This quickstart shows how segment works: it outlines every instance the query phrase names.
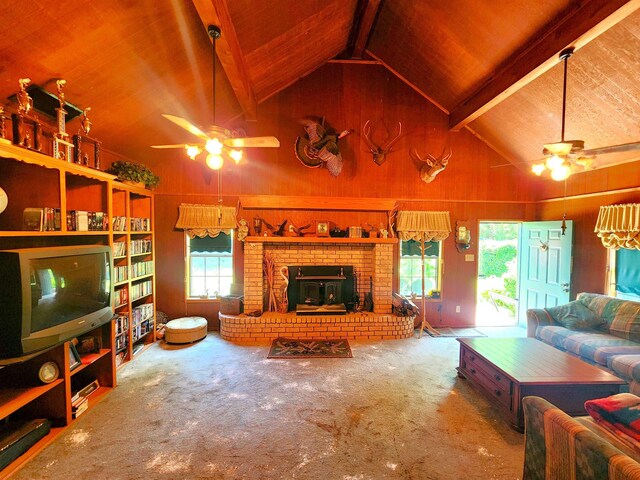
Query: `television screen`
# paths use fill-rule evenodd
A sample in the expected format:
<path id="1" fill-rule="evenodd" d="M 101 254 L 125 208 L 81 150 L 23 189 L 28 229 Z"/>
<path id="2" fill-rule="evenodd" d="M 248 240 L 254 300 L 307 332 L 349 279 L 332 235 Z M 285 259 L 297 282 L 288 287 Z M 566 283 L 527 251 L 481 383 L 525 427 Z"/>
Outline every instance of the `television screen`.
<path id="1" fill-rule="evenodd" d="M 31 333 L 36 332 L 60 325 L 99 310 L 110 305 L 110 260 L 107 253 L 102 252 L 81 255 L 63 256 L 47 258 L 31 258 L 29 262 L 31 295 Z"/>

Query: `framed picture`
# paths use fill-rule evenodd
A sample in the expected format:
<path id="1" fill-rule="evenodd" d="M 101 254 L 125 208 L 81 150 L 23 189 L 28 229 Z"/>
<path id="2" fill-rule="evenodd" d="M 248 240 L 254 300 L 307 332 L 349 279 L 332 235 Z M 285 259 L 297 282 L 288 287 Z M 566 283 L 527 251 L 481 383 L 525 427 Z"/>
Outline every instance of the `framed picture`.
<path id="1" fill-rule="evenodd" d="M 73 370 L 81 365 L 81 359 L 74 344 L 73 343 L 69 343 L 69 353 L 68 351 L 69 359 L 70 371 L 74 371 Z"/>

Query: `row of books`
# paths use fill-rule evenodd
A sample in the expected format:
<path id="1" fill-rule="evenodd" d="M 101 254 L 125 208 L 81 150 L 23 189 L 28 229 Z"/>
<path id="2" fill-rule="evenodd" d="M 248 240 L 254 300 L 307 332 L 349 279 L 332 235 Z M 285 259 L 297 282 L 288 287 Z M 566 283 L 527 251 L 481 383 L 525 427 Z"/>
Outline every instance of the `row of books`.
<path id="1" fill-rule="evenodd" d="M 28 231 L 57 231 L 61 230 L 61 212 L 59 208 L 53 208 L 46 207 L 42 208 L 25 208 L 23 212 L 23 230 Z"/>
<path id="2" fill-rule="evenodd" d="M 129 324 L 129 319 L 128 314 L 119 314 L 114 317 L 115 331 L 115 335 L 118 336 L 128 332 Z"/>
<path id="3" fill-rule="evenodd" d="M 125 266 L 115 266 L 114 269 L 114 282 L 117 283 L 122 282 L 128 279 L 128 268 L 125 264 Z"/>
<path id="4" fill-rule="evenodd" d="M 130 242 L 130 251 L 132 255 L 144 253 L 150 253 L 152 249 L 152 244 L 151 240 L 147 239 L 141 239 L 139 240 L 134 240 Z"/>
<path id="5" fill-rule="evenodd" d="M 136 232 L 141 231 L 145 232 L 151 230 L 151 218 L 145 218 L 131 217 L 129 222 L 129 226 L 130 230 Z M 126 231 L 127 227 L 127 216 L 114 216 L 112 219 L 112 231 Z"/>
<path id="6" fill-rule="evenodd" d="M 99 381 L 97 379 L 80 389 L 74 393 L 71 400 L 72 408 L 72 417 L 76 418 L 86 411 L 89 405 L 89 398 L 92 393 L 99 389 L 100 385 Z"/>
<path id="7" fill-rule="evenodd" d="M 147 295 L 151 294 L 153 286 L 151 279 L 146 281 L 142 282 L 131 286 L 131 297 L 134 301 L 138 299 Z"/>
<path id="8" fill-rule="evenodd" d="M 135 262 L 131 264 L 130 269 L 131 274 L 131 278 L 134 278 L 150 274 L 152 274 L 154 270 L 154 261 L 142 261 L 140 262 Z"/>
<path id="9" fill-rule="evenodd" d="M 108 215 L 104 212 L 100 212 L 76 210 L 69 210 L 66 217 L 67 229 L 69 231 L 104 231 L 108 230 Z"/>
<path id="10" fill-rule="evenodd" d="M 115 349 L 116 353 L 119 353 L 126 350 L 128 346 L 128 335 L 120 335 L 115 338 Z"/>
<path id="11" fill-rule="evenodd" d="M 112 246 L 113 254 L 114 257 L 122 257 L 126 255 L 126 242 L 120 241 L 116 242 L 114 242 Z"/>
<path id="12" fill-rule="evenodd" d="M 152 302 L 147 304 L 140 305 L 132 309 L 132 320 L 134 326 L 153 317 L 154 309 L 154 305 Z"/>
<path id="13" fill-rule="evenodd" d="M 138 340 L 152 330 L 153 326 L 153 322 L 151 318 L 147 320 L 142 322 L 134 327 L 132 334 L 133 338 L 133 342 Z"/>
<path id="14" fill-rule="evenodd" d="M 132 217 L 130 220 L 130 230 L 135 232 L 140 231 L 146 232 L 151 230 L 151 218 L 140 218 Z"/>
<path id="15" fill-rule="evenodd" d="M 114 302 L 116 307 L 118 307 L 124 305 L 128 303 L 128 291 L 126 287 L 114 290 Z"/>

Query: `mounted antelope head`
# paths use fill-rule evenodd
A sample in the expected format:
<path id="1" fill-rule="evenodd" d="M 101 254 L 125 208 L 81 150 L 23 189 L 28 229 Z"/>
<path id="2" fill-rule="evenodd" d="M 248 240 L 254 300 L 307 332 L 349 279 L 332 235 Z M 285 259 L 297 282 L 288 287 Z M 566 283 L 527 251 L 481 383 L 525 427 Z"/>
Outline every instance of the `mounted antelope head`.
<path id="1" fill-rule="evenodd" d="M 440 157 L 436 158 L 430 154 L 427 154 L 427 159 L 422 159 L 415 148 L 411 153 L 411 156 L 423 163 L 420 169 L 420 178 L 426 183 L 431 183 L 441 171 L 445 169 L 452 154 L 450 147 L 448 152 L 446 155 L 444 148 Z"/>
<path id="2" fill-rule="evenodd" d="M 381 165 L 385 162 L 387 154 L 391 152 L 393 145 L 399 140 L 402 130 L 402 125 L 399 121 L 396 128 L 396 135 L 391 139 L 389 139 L 390 134 L 385 141 L 379 146 L 373 143 L 370 136 L 371 134 L 371 129 L 370 120 L 367 120 L 362 131 L 363 137 L 373 156 L 373 160 L 377 165 Z"/>

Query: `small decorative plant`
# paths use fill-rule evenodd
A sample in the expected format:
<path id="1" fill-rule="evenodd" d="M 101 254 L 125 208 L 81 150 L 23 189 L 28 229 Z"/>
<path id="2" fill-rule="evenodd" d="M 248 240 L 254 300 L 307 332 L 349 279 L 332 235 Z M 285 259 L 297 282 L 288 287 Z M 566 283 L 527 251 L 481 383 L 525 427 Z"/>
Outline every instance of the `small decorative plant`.
<path id="1" fill-rule="evenodd" d="M 144 183 L 146 187 L 153 188 L 157 186 L 160 180 L 160 178 L 156 175 L 147 167 L 141 164 L 127 161 L 117 161 L 112 163 L 111 167 L 107 171 L 107 172 L 116 176 L 121 180 Z"/>

